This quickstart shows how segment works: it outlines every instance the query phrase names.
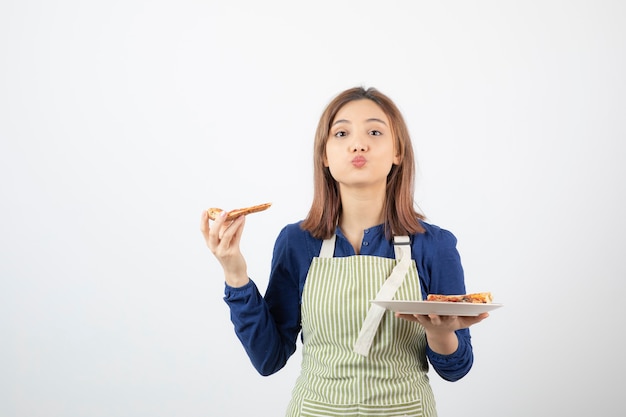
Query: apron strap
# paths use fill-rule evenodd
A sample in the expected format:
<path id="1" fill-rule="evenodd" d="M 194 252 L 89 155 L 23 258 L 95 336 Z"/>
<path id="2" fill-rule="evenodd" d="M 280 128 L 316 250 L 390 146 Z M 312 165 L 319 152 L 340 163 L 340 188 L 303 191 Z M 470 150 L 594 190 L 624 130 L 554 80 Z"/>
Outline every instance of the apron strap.
<path id="1" fill-rule="evenodd" d="M 376 301 L 387 301 L 392 300 L 396 292 L 402 283 L 411 265 L 411 253 L 410 240 L 408 236 L 399 236 L 394 238 L 394 248 L 398 262 L 376 296 Z M 354 352 L 363 356 L 368 356 L 371 346 L 381 320 L 386 310 L 385 308 L 372 303 L 364 321 L 354 346 Z"/>
<path id="2" fill-rule="evenodd" d="M 394 245 L 395 255 L 396 259 L 401 259 L 404 253 L 404 249 L 408 249 L 408 256 L 410 256 L 410 240 L 408 236 L 395 236 L 394 239 Z M 330 238 L 323 240 L 320 252 L 319 257 L 324 258 L 333 257 L 334 253 L 336 238 L 336 234 L 333 234 Z"/>
<path id="3" fill-rule="evenodd" d="M 319 256 L 321 258 L 332 258 L 334 255 L 335 246 L 336 234 L 333 234 L 332 237 L 323 241 Z"/>

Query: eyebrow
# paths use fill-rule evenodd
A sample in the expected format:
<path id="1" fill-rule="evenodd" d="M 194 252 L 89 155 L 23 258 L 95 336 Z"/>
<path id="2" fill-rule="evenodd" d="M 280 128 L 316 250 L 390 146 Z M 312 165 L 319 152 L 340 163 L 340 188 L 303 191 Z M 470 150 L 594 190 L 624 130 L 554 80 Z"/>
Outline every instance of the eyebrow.
<path id="1" fill-rule="evenodd" d="M 382 124 L 386 126 L 387 125 L 383 120 L 376 118 L 369 118 L 365 120 L 367 121 L 365 122 L 377 122 Z M 339 119 L 332 124 L 332 126 L 342 123 L 351 123 L 349 120 L 345 119 Z"/>

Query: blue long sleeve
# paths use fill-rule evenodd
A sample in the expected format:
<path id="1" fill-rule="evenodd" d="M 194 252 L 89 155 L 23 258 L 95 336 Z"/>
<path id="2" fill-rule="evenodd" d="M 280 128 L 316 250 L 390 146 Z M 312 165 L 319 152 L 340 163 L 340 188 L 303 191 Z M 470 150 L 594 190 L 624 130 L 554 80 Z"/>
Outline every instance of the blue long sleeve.
<path id="1" fill-rule="evenodd" d="M 318 255 L 323 241 L 313 238 L 308 232 L 301 230 L 298 223 L 293 223 L 282 229 L 276 240 L 272 259 L 269 283 L 264 297 L 253 281 L 241 288 L 233 288 L 226 285 L 224 301 L 229 305 L 235 331 L 256 370 L 262 375 L 270 375 L 280 370 L 295 351 L 297 338 L 300 333 L 300 306 L 302 293 L 311 261 Z M 423 296 L 430 293 L 449 294 L 460 294 L 465 292 L 464 275 L 456 245 L 456 239 L 452 233 L 433 225 L 423 223 L 426 233 L 411 236 L 412 256 L 417 265 Z M 474 361 L 469 329 L 458 330 L 459 347 L 452 355 L 440 355 L 427 348 L 427 357 L 436 372 L 443 378 L 450 381 L 458 380 L 468 373 Z M 365 230 L 360 254 L 394 258 L 393 244 L 385 238 L 382 225 Z M 335 256 L 339 257 L 355 255 L 352 246 L 337 228 Z"/>
<path id="2" fill-rule="evenodd" d="M 264 300 L 254 282 L 250 281 L 246 286 L 238 288 L 226 287 L 225 299 L 231 308 L 231 320 L 235 328 L 236 333 L 254 366 L 260 374 L 267 376 L 277 371 L 283 367 L 290 356 L 295 352 L 298 329 L 290 331 L 284 324 L 277 320 L 281 315 L 272 314 L 266 301 Z M 288 314 L 281 317 L 289 317 Z"/>

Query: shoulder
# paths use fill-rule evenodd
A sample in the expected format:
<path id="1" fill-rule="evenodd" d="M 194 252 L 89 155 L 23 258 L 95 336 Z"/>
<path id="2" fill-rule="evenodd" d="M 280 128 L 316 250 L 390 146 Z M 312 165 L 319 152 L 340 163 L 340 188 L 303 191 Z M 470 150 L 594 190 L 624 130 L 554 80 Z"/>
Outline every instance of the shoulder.
<path id="1" fill-rule="evenodd" d="M 294 251 L 307 254 L 318 254 L 321 247 L 322 241 L 313 237 L 309 232 L 302 229 L 301 226 L 302 220 L 295 223 L 288 224 L 282 228 L 276 240 L 276 249 L 286 252 L 294 252 Z"/>
<path id="2" fill-rule="evenodd" d="M 420 221 L 421 225 L 424 227 L 425 231 L 424 233 L 418 234 L 413 235 L 414 240 L 428 242 L 434 244 L 445 245 L 443 246 L 450 245 L 455 246 L 457 242 L 457 238 L 452 232 L 437 225 L 431 224 L 424 221 Z"/>
<path id="3" fill-rule="evenodd" d="M 452 232 L 437 225 L 421 221 L 421 223 L 425 230 L 425 233 L 414 234 L 412 237 L 413 245 L 413 250 L 426 256 L 440 255 L 451 252 L 456 252 L 457 238 Z"/>
<path id="4" fill-rule="evenodd" d="M 284 226 L 281 230 L 279 234 L 279 238 L 292 240 L 297 241 L 299 240 L 304 241 L 311 239 L 314 239 L 309 232 L 302 229 L 301 227 L 302 221 L 297 222 L 288 224 Z"/>
<path id="5" fill-rule="evenodd" d="M 413 256 L 417 263 L 420 276 L 424 283 L 424 290 L 426 294 L 436 293 L 445 294 L 461 294 L 465 292 L 463 269 L 459 252 L 457 248 L 457 239 L 453 233 L 439 226 L 422 222 L 425 233 L 413 235 Z"/>

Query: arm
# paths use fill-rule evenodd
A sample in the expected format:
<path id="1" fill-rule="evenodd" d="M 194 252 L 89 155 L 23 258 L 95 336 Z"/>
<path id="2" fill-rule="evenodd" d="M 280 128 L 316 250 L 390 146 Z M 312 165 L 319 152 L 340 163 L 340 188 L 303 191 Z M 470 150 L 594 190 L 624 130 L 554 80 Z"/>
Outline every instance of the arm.
<path id="1" fill-rule="evenodd" d="M 276 240 L 273 256 L 269 282 L 265 297 L 261 297 L 254 283 L 240 290 L 226 287 L 225 300 L 231 309 L 231 319 L 235 327 L 235 331 L 247 352 L 253 365 L 261 375 L 270 375 L 280 370 L 295 351 L 297 337 L 300 331 L 300 295 L 297 268 L 289 254 L 287 231 L 283 229 Z"/>
<path id="2" fill-rule="evenodd" d="M 293 321 L 294 316 L 298 322 L 297 312 L 283 316 L 272 311 L 269 305 L 259 292 L 254 282 L 250 281 L 245 287 L 235 288 L 226 285 L 224 299 L 230 308 L 231 318 L 236 333 L 257 372 L 264 376 L 270 375 L 283 368 L 288 359 L 295 352 L 298 330 L 284 324 Z"/>
<path id="3" fill-rule="evenodd" d="M 279 236 L 274 251 L 274 258 L 272 262 L 272 273 L 270 277 L 270 288 L 279 288 L 280 297 L 273 303 L 268 303 L 261 295 L 254 282 L 248 278 L 246 264 L 239 248 L 239 244 L 245 220 L 243 215 L 229 224 L 223 216 L 219 217 L 210 228 L 206 211 L 201 218 L 201 230 L 209 247 L 224 269 L 226 283 L 224 300 L 230 307 L 231 317 L 236 333 L 256 370 L 262 375 L 270 375 L 282 368 L 295 349 L 295 343 L 299 329 L 299 300 L 297 278 L 295 285 L 290 285 L 290 279 L 294 274 L 288 274 L 289 268 L 284 267 L 285 261 L 286 245 L 282 244 L 283 239 Z"/>
<path id="4" fill-rule="evenodd" d="M 444 380 L 455 381 L 460 379 L 468 373 L 473 363 L 473 353 L 469 327 L 483 320 L 489 315 L 485 314 L 475 317 L 466 317 L 427 315 L 404 315 L 403 318 L 418 322 L 426 329 L 427 345 L 427 357 L 435 370 Z M 430 224 L 418 250 L 423 254 L 420 271 L 420 276 L 423 281 L 424 298 L 428 293 L 453 294 L 464 294 L 465 290 L 464 276 L 459 254 L 456 248 L 457 241 L 453 234 Z"/>
<path id="5" fill-rule="evenodd" d="M 463 378 L 470 370 L 473 364 L 473 350 L 469 333 L 469 329 L 462 329 L 455 332 L 458 342 L 457 348 L 452 354 L 440 354 L 432 350 L 429 341 L 427 344 L 426 351 L 428 359 L 436 372 L 445 380 L 453 382 Z"/>

